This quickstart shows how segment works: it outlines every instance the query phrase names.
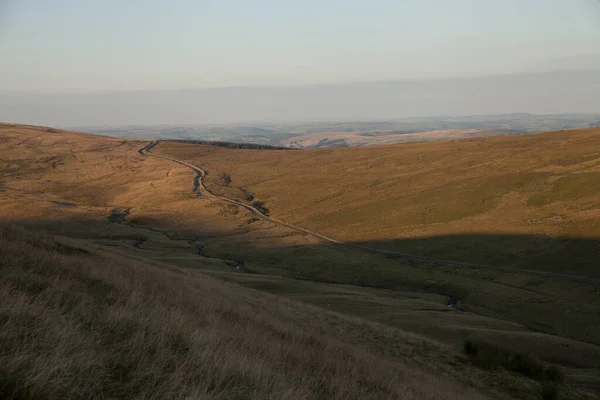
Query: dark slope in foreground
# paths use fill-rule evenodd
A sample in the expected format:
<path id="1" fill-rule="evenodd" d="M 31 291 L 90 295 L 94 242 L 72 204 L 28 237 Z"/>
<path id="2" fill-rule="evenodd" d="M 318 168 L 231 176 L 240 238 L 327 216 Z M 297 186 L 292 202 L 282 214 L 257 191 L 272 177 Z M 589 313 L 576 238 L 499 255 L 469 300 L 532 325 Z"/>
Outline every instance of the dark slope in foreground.
<path id="1" fill-rule="evenodd" d="M 317 332 L 326 330 L 330 334 L 339 329 L 377 335 L 373 327 L 304 305 L 193 274 L 159 268 L 108 254 L 99 255 L 10 227 L 0 225 L 0 397 L 18 399 L 64 398 L 142 398 L 247 399 L 254 398 L 305 399 L 425 398 L 438 399 L 485 398 L 472 390 L 462 389 L 459 385 L 379 355 L 364 348 L 329 339 Z M 417 345 L 419 338 L 407 335 L 405 345 Z M 291 318 L 303 318 L 302 324 Z"/>

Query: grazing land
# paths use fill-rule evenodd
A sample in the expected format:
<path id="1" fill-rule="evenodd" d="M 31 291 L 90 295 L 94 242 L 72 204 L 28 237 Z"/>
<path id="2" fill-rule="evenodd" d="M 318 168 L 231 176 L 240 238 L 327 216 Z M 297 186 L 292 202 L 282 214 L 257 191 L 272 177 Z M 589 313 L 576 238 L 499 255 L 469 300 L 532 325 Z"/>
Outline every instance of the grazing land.
<path id="1" fill-rule="evenodd" d="M 106 391 L 104 396 L 128 398 L 142 387 L 160 388 L 156 396 L 183 395 L 211 398 L 285 397 L 282 387 L 292 390 L 287 398 L 411 398 L 537 398 L 558 391 L 560 398 L 596 398 L 600 384 L 600 286 L 587 281 L 563 279 L 525 272 L 460 266 L 444 260 L 576 276 L 593 281 L 599 278 L 594 261 L 598 251 L 598 208 L 594 180 L 600 162 L 599 129 L 363 148 L 290 151 L 234 149 L 196 144 L 161 142 L 155 144 L 74 133 L 47 128 L 4 124 L 0 129 L 0 220 L 58 236 L 54 239 L 5 227 L 1 258 L 12 298 L 35 304 L 38 315 L 58 313 L 75 325 L 81 313 L 87 318 L 83 326 L 100 326 L 111 319 L 113 303 L 99 302 L 106 315 L 88 315 L 85 306 L 105 296 L 104 284 L 87 285 L 89 275 L 115 288 L 115 298 L 129 305 L 132 284 L 142 286 L 135 300 L 162 311 L 121 309 L 136 330 L 153 331 L 177 308 L 181 318 L 170 331 L 189 345 L 205 334 L 196 313 L 213 315 L 215 331 L 241 329 L 207 343 L 218 352 L 201 355 L 218 358 L 225 343 L 238 342 L 224 371 L 212 370 L 222 378 L 192 385 L 193 373 L 185 368 L 174 375 L 136 352 L 126 361 L 137 383 L 118 392 Z M 54 277 L 65 273 L 65 281 L 79 287 L 83 306 L 67 308 L 46 301 L 56 288 L 47 289 L 48 278 L 44 273 L 46 256 Z M 301 369 L 317 362 L 295 333 L 315 338 L 317 353 L 338 354 L 347 366 L 315 368 L 338 381 L 315 383 L 318 375 Z M 267 338 L 265 343 L 297 344 L 304 361 L 267 356 L 263 343 L 245 346 L 255 336 Z M 18 366 L 2 372 L 19 384 L 49 394 L 50 380 L 35 381 Z M 81 380 L 78 375 L 64 374 L 52 393 L 57 395 Z M 106 373 L 106 388 L 119 387 L 121 377 L 112 377 L 112 361 L 97 368 Z M 413 372 L 443 390 L 411 389 Z M 249 381 L 238 360 L 262 360 Z M 172 358 L 174 366 L 197 354 L 189 346 Z M 75 328 L 86 350 L 97 345 L 84 329 Z M 30 300 L 12 294 L 22 290 L 29 297 L 28 281 L 42 288 Z M 362 379 L 372 365 L 385 365 L 386 372 Z M 163 344 L 150 342 L 151 354 L 161 354 Z M 6 312 L 15 312 L 20 303 L 3 302 Z M 223 383 L 225 375 L 240 378 L 233 387 Z M 34 336 L 42 343 L 50 341 L 42 328 Z M 271 324 L 294 334 L 274 334 Z M 84 275 L 68 279 L 72 267 Z M 121 351 L 110 347 L 106 360 Z M 355 381 L 344 392 L 345 378 Z M 344 369 L 360 358 L 354 370 Z M 447 307 L 453 298 L 458 308 Z M 2 333 L 11 336 L 6 323 Z"/>
<path id="2" fill-rule="evenodd" d="M 101 251 L 77 248 L 43 235 L 30 233 L 8 226 L 0 226 L 0 378 L 0 397 L 7 399 L 67 398 L 74 399 L 186 398 L 203 399 L 312 399 L 317 398 L 340 399 L 389 398 L 422 399 L 487 399 L 479 391 L 445 377 L 434 375 L 415 365 L 405 353 L 433 354 L 432 363 L 443 362 L 445 348 L 433 342 L 397 330 L 387 329 L 338 314 L 217 280 L 194 272 L 174 269 Z M 356 337 L 345 343 L 332 338 L 341 333 Z M 465 362 L 460 368 L 464 374 L 479 373 Z M 385 343 L 395 349 L 391 357 L 384 352 Z"/>
<path id="3" fill-rule="evenodd" d="M 585 129 L 515 137 L 495 137 L 431 143 L 418 143 L 360 148 L 279 152 L 235 151 L 202 146 L 193 147 L 171 142 L 161 142 L 155 149 L 156 154 L 167 155 L 202 166 L 208 173 L 206 180 L 208 188 L 216 193 L 247 201 L 260 201 L 272 216 L 346 242 L 369 243 L 373 246 L 431 257 L 485 264 L 568 273 L 598 278 L 600 273 L 595 260 L 600 251 L 600 129 Z"/>

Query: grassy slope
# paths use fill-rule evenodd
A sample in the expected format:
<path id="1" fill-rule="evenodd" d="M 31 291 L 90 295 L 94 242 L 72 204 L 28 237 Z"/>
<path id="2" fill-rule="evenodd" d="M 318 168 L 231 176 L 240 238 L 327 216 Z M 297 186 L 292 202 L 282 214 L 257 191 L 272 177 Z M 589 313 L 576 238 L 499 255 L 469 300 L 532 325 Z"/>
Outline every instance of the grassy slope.
<path id="1" fill-rule="evenodd" d="M 195 162 L 207 170 L 209 187 L 216 192 L 243 199 L 249 194 L 264 202 L 274 216 L 344 239 L 432 256 L 585 275 L 597 277 L 598 235 L 596 231 L 598 210 L 594 205 L 598 200 L 586 186 L 584 197 L 571 194 L 570 201 L 552 202 L 540 207 L 528 204 L 530 198 L 556 192 L 554 186 L 538 187 L 539 180 L 569 179 L 573 176 L 593 174 L 598 164 L 598 133 L 596 129 L 508 138 L 492 138 L 442 143 L 415 144 L 370 148 L 290 152 L 231 151 L 200 146 L 193 147 L 161 142 L 155 151 Z M 275 247 L 277 240 L 250 248 L 240 245 L 234 250 L 245 259 L 262 261 L 261 265 L 250 264 L 254 270 L 310 279 L 457 295 L 463 299 L 463 309 L 485 316 L 519 322 L 534 330 L 598 344 L 598 309 L 600 298 L 597 287 L 487 271 L 473 271 L 420 264 L 415 269 L 396 261 L 350 252 L 343 258 L 332 249 L 328 254 L 322 246 L 278 246 L 278 255 L 265 256 L 262 247 Z M 554 353 L 557 347 L 537 338 L 474 328 L 477 333 L 512 343 L 518 347 L 535 348 L 542 342 L 549 344 L 544 352 Z M 230 254 L 233 250 L 214 242 L 206 246 L 216 254 Z M 404 328 L 420 331 L 427 323 L 419 319 L 416 326 L 400 321 Z M 392 312 L 381 317 L 390 321 L 398 321 Z M 420 216 L 427 220 L 421 224 L 408 224 Z M 394 229 L 401 238 L 387 237 Z M 298 258 L 307 261 L 301 265 L 293 264 Z M 273 291 L 285 292 L 287 284 Z M 380 226 L 394 226 L 381 231 Z"/>
<path id="2" fill-rule="evenodd" d="M 145 398 L 247 399 L 254 398 L 300 399 L 428 398 L 435 399 L 485 398 L 476 391 L 381 354 L 377 350 L 327 337 L 334 337 L 337 330 L 377 340 L 397 339 L 395 346 L 419 352 L 420 347 L 429 346 L 442 354 L 443 348 L 436 344 L 398 331 L 378 333 L 376 326 L 301 304 L 218 281 L 206 276 L 167 270 L 97 251 L 91 253 L 58 243 L 51 238 L 30 233 L 0 225 L 0 396 L 4 398 L 27 399 L 52 398 Z"/>
<path id="3" fill-rule="evenodd" d="M 484 263 L 547 270 L 599 277 L 600 271 L 593 261 L 600 253 L 597 241 L 600 236 L 600 128 L 515 137 L 492 137 L 433 143 L 419 143 L 378 147 L 288 152 L 268 151 L 236 151 L 200 146 L 195 147 L 163 142 L 154 151 L 198 164 L 208 171 L 207 183 L 215 192 L 243 199 L 251 194 L 268 208 L 272 215 L 345 241 L 368 242 L 383 247 L 430 256 Z M 573 238 L 589 238 L 587 243 L 576 242 Z M 230 178 L 229 184 L 223 180 L 224 175 Z M 582 257 L 571 257 L 572 252 Z"/>
<path id="4" fill-rule="evenodd" d="M 136 154 L 140 143 L 61 132 L 48 132 L 41 128 L 0 125 L 0 157 L 10 166 L 9 173 L 0 175 L 0 218 L 92 241 L 106 249 L 196 269 L 226 271 L 215 273 L 217 277 L 328 309 L 382 323 L 375 330 L 402 328 L 446 343 L 457 351 L 465 336 L 499 344 L 512 350 L 531 352 L 545 360 L 568 366 L 566 393 L 589 393 L 597 388 L 596 374 L 600 359 L 597 340 L 600 334 L 597 311 L 600 298 L 595 287 L 517 275 L 464 270 L 423 264 L 413 266 L 398 260 L 327 246 L 311 238 L 257 221 L 237 209 L 193 196 L 191 192 L 193 174 L 185 168 L 169 162 Z M 233 269 L 226 261 L 206 257 L 243 261 L 247 270 L 331 282 L 340 282 L 391 288 L 392 292 L 339 285 L 320 285 L 313 282 L 246 274 L 228 274 Z M 478 376 L 474 381 L 511 393 L 538 393 L 528 382 L 490 379 Z M 397 339 L 389 336 L 372 340 L 384 354 L 397 353 Z M 426 363 L 440 356 L 401 350 L 400 357 Z M 445 303 L 447 293 L 461 296 L 461 313 L 448 312 Z M 337 329 L 336 334 L 344 338 L 369 336 Z M 112 222 L 107 218 L 113 210 L 130 212 Z M 435 362 L 435 369 L 447 369 L 449 364 Z M 435 243 L 444 244 L 438 240 L 425 242 L 428 250 Z M 204 146 L 190 146 L 189 151 L 198 152 Z M 62 161 L 54 167 L 51 159 L 57 157 Z M 300 317 L 296 322 L 307 325 L 307 319 Z M 545 246 L 555 246 L 557 241 L 548 241 Z"/>

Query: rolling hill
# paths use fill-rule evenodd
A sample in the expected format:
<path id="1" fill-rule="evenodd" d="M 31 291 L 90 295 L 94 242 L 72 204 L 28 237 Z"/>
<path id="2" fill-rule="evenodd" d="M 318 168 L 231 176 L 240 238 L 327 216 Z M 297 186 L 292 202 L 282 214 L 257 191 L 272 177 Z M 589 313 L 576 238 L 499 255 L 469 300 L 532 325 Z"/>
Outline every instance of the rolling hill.
<path id="1" fill-rule="evenodd" d="M 584 129 L 515 137 L 492 137 L 443 142 L 292 152 L 242 150 L 238 151 L 204 146 L 192 147 L 174 142 L 160 142 L 153 151 L 202 166 L 207 172 L 206 183 L 213 192 L 244 200 L 248 198 L 261 202 L 271 215 L 346 242 L 368 242 L 382 248 L 459 261 L 570 273 L 599 278 L 600 273 L 594 261 L 600 250 L 596 241 L 600 236 L 600 129 Z"/>
<path id="2" fill-rule="evenodd" d="M 30 126 L 0 124 L 0 202 L 3 317 L 0 334 L 12 340 L 1 355 L 3 389 L 24 398 L 59 396 L 82 382 L 81 397 L 86 398 L 85 384 L 105 385 L 104 397 L 123 398 L 154 388 L 157 397 L 187 395 L 208 398 L 411 398 L 536 398 L 559 389 L 561 398 L 595 398 L 600 386 L 600 335 L 598 275 L 594 260 L 598 250 L 597 177 L 600 162 L 599 129 L 358 148 L 291 151 L 234 149 L 178 142 L 138 142 Z M 147 346 L 120 357 L 115 337 L 131 344 L 153 332 L 178 339 L 172 343 L 149 340 Z M 53 355 L 57 368 L 51 371 L 38 361 L 50 357 L 44 342 L 77 343 L 72 354 L 59 345 Z M 203 360 L 207 372 L 201 378 L 185 366 L 190 359 Z M 33 353 L 17 338 L 32 326 Z M 175 345 L 167 367 L 160 367 L 157 359 Z M 61 329 L 48 330 L 48 316 L 59 318 Z M 287 359 L 269 353 L 281 348 Z M 103 331 L 92 333 L 89 326 L 103 326 Z M 32 234 L 5 224 L 22 225 Z M 383 365 L 384 372 L 375 372 L 374 365 Z M 209 350 L 199 355 L 200 342 Z M 22 349 L 15 358 L 12 348 Z"/>
<path id="3" fill-rule="evenodd" d="M 600 124 L 600 114 L 543 114 L 513 113 L 504 114 L 461 116 L 436 116 L 367 121 L 283 123 L 270 122 L 227 124 L 110 126 L 84 126 L 71 128 L 73 130 L 134 140 L 202 140 L 260 144 L 283 147 L 306 148 L 342 147 L 400 143 L 416 141 L 457 139 L 482 136 L 523 134 L 557 130 L 594 127 Z"/>

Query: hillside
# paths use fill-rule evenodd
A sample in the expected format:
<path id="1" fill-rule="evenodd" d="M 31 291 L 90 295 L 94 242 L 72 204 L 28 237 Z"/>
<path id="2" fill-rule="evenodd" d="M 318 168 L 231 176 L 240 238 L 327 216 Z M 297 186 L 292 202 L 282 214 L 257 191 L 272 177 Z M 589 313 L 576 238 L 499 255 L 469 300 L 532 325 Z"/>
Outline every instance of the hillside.
<path id="1" fill-rule="evenodd" d="M 197 312 L 228 321 L 226 341 L 242 343 L 232 351 L 242 359 L 261 360 L 257 374 L 228 363 L 228 371 L 211 370 L 249 391 L 231 392 L 232 387 L 210 380 L 205 398 L 284 397 L 283 385 L 292 391 L 289 398 L 353 398 L 341 388 L 347 378 L 357 381 L 348 386 L 357 397 L 394 398 L 406 388 L 406 397 L 463 398 L 467 386 L 493 398 L 538 399 L 542 388 L 559 388 L 562 398 L 597 398 L 600 372 L 600 298 L 592 267 L 597 237 L 592 229 L 585 235 L 570 227 L 594 227 L 594 191 L 561 200 L 562 218 L 522 225 L 530 230 L 505 230 L 522 210 L 557 206 L 554 201 L 532 206 L 526 201 L 507 203 L 515 198 L 512 168 L 522 169 L 531 144 L 547 150 L 525 175 L 537 177 L 540 168 L 560 178 L 595 171 L 597 130 L 365 148 L 295 151 L 233 149 L 185 143 L 129 141 L 38 127 L 0 124 L 0 220 L 60 236 L 55 239 L 28 233 L 9 233 L 0 245 L 3 280 L 12 290 L 25 291 L 46 314 L 63 313 L 66 318 L 92 317 L 94 326 L 102 326 L 115 298 L 147 304 L 181 318 L 173 323 L 184 332 L 202 330 Z M 335 338 L 331 363 L 341 360 L 348 370 L 323 364 L 321 386 L 314 384 L 317 374 L 299 371 L 305 361 L 314 367 L 324 360 L 268 358 L 266 348 L 253 346 L 255 334 L 284 349 L 288 339 L 310 357 L 311 352 L 294 334 L 273 335 L 271 324 L 316 338 L 319 353 Z M 78 269 L 86 289 L 78 288 L 79 277 L 65 279 L 80 294 L 81 306 L 61 308 L 48 300 L 44 272 L 47 252 L 50 256 L 52 276 L 63 276 L 63 266 L 84 261 L 90 268 Z M 144 370 L 124 392 L 104 392 L 105 396 L 126 398 L 146 384 L 156 388 L 158 397 L 174 387 L 168 382 L 189 382 L 155 365 L 146 371 L 138 361 L 130 360 L 135 371 Z M 485 255 L 486 261 L 521 269 L 530 267 L 536 251 L 547 254 L 548 264 L 533 265 L 541 274 L 460 266 L 433 258 L 469 261 Z M 154 332 L 163 320 L 162 314 L 143 314 L 144 310 L 121 309 L 121 317 L 141 321 L 132 325 Z M 377 376 L 365 377 L 361 364 L 370 360 L 395 374 L 384 386 Z M 108 303 L 98 303 L 98 316 L 85 308 L 103 297 L 116 278 L 125 282 Z M 427 379 L 431 388 L 413 388 L 403 380 L 403 368 Z M 99 361 L 109 389 L 123 384 L 110 374 L 112 356 Z M 22 365 L 16 363 L 5 382 L 30 382 L 35 376 L 22 373 Z M 64 383 L 52 393 L 65 393 L 80 377 L 69 373 L 51 381 Z M 52 386 L 40 369 L 35 382 L 27 385 L 43 392 Z M 86 349 L 93 348 L 97 336 L 78 330 Z M 534 186 L 516 194 L 533 198 L 543 192 Z M 493 202 L 498 182 L 506 182 L 501 202 Z M 465 340 L 481 349 L 480 353 L 465 355 Z M 11 299 L 22 299 L 9 294 L 4 310 L 20 309 Z M 406 223 L 420 206 L 425 207 L 416 224 Z M 39 330 L 35 337 L 46 343 L 53 331 Z M 416 259 L 393 252 L 406 249 L 424 257 Z M 184 383 L 177 393 L 195 393 L 196 388 Z M 149 290 L 137 297 L 128 282 Z M 402 228 L 400 238 L 392 236 L 394 223 Z M 490 200 L 479 207 L 475 194 Z M 209 347 L 219 349 L 226 342 L 212 341 Z M 491 220 L 486 236 L 478 230 Z M 86 282 L 88 272 L 96 279 L 90 287 Z M 574 273 L 589 280 L 568 280 Z M 483 173 L 480 163 L 493 163 Z M 479 218 L 458 218 L 463 212 Z M 217 352 L 204 357 L 229 357 Z M 345 242 L 332 244 L 328 236 Z M 184 363 L 186 354 L 172 362 Z M 586 220 L 576 210 L 588 212 Z M 548 228 L 563 227 L 557 234 Z M 9 335 L 9 324 L 0 326 Z"/>
<path id="2" fill-rule="evenodd" d="M 156 153 L 182 159 L 203 167 L 207 172 L 206 184 L 214 192 L 243 200 L 250 196 L 264 205 L 272 216 L 343 241 L 370 244 L 377 247 L 445 259 L 576 274 L 598 278 L 600 274 L 594 260 L 600 253 L 600 160 L 600 128 L 514 137 L 493 137 L 431 143 L 418 143 L 377 147 L 304 151 L 289 153 L 276 152 L 232 151 L 199 146 L 193 147 L 162 141 L 155 149 Z"/>
<path id="3" fill-rule="evenodd" d="M 0 226 L 0 339 L 0 397 L 7 399 L 67 398 L 72 399 L 188 398 L 201 399 L 312 399 L 317 398 L 340 399 L 389 398 L 422 399 L 486 399 L 477 391 L 407 363 L 407 358 L 385 356 L 381 347 L 369 345 L 369 341 L 396 341 L 408 351 L 420 352 L 423 346 L 433 347 L 441 355 L 444 349 L 433 342 L 398 331 L 380 330 L 376 324 L 367 324 L 340 315 L 219 281 L 190 271 L 175 270 L 102 251 L 72 247 L 54 238 L 26 232 L 9 226 Z M 347 343 L 333 338 L 338 331 L 361 338 Z"/>
<path id="4" fill-rule="evenodd" d="M 524 113 L 502 114 L 463 116 L 414 117 L 389 120 L 331 122 L 280 123 L 274 122 L 224 124 L 109 126 L 80 126 L 72 129 L 85 132 L 136 140 L 204 140 L 259 144 L 276 146 L 309 147 L 341 147 L 399 143 L 429 140 L 444 140 L 483 136 L 534 133 L 557 130 L 594 127 L 600 124 L 600 114 L 546 114 L 540 115 Z"/>

